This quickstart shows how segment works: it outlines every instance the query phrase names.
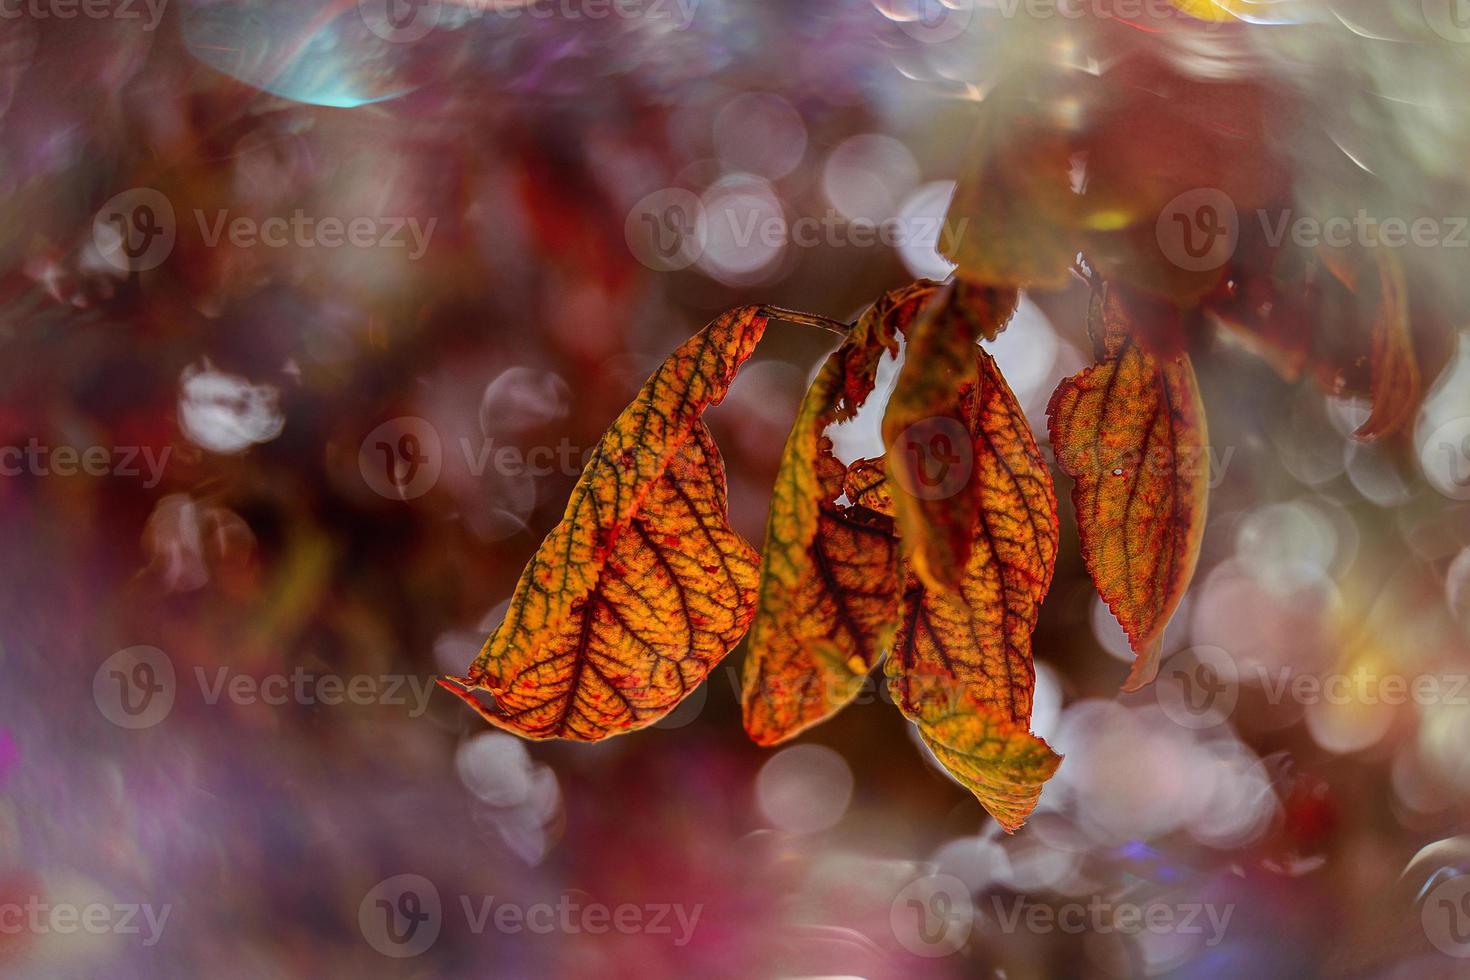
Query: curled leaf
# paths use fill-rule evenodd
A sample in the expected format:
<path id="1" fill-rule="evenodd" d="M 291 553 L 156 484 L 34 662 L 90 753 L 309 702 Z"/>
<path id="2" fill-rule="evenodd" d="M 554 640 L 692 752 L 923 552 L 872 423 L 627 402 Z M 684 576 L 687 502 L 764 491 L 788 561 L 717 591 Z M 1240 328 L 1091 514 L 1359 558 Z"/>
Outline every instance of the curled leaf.
<path id="1" fill-rule="evenodd" d="M 1138 659 L 1123 689 L 1133 691 L 1152 681 L 1158 670 L 1162 633 L 1192 579 L 1204 530 L 1208 490 L 1204 461 L 1208 436 L 1194 371 L 1187 353 L 1171 357 L 1150 354 L 1126 332 L 1126 315 L 1112 291 L 1105 289 L 1093 304 L 1093 326 L 1103 334 L 1104 360 L 1061 383 L 1048 408 L 1052 444 L 1060 467 L 1076 480 L 1072 494 L 1084 561 L 1099 592 L 1122 626 Z"/>
<path id="2" fill-rule="evenodd" d="M 981 336 L 993 338 L 1012 316 L 1019 298 L 1014 290 L 996 290 L 955 282 L 946 289 L 914 324 L 906 340 L 905 359 L 883 420 L 884 443 L 888 447 L 889 473 L 899 484 L 892 494 L 905 557 L 927 587 L 957 593 L 970 555 L 980 509 L 986 504 L 983 493 L 975 486 L 977 456 L 988 451 L 985 432 L 975 431 L 963 420 L 963 392 L 977 392 L 982 361 L 993 364 L 976 346 Z"/>
<path id="3" fill-rule="evenodd" d="M 719 402 L 766 327 L 766 319 L 755 306 L 726 313 L 680 347 L 660 367 L 604 435 L 574 489 L 563 519 L 542 543 L 520 579 L 505 617 L 465 676 L 439 681 L 494 725 L 530 738 L 594 741 L 653 724 L 693 690 L 740 639 L 753 616 L 758 555 L 728 524 L 724 465 L 700 415 Z M 477 690 L 491 693 L 495 704 L 486 707 L 473 695 Z"/>
<path id="4" fill-rule="evenodd" d="M 891 518 L 862 505 L 849 493 L 843 501 L 845 470 L 833 456 L 826 429 L 836 421 L 852 418 L 872 391 L 877 365 L 884 353 L 896 351 L 900 333 L 934 295 L 935 284 L 922 281 L 884 296 L 862 317 L 842 346 L 828 358 L 805 398 L 783 453 L 768 520 L 756 617 L 751 630 L 743 678 L 743 717 L 748 732 L 759 745 L 777 744 L 832 715 L 854 697 L 891 636 L 897 613 L 896 548 Z"/>

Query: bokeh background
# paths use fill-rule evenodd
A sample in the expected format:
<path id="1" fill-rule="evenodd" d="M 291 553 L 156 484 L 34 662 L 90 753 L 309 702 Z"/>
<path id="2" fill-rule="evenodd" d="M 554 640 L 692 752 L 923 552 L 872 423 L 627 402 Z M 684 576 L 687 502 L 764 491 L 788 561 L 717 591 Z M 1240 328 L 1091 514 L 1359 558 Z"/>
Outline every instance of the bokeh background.
<path id="1" fill-rule="evenodd" d="M 559 516 L 583 455 L 665 353 L 726 307 L 760 301 L 848 320 L 885 288 L 951 271 L 934 245 L 982 100 L 1005 65 L 1100 75 L 1142 50 L 1197 78 L 1259 81 L 1293 91 L 1334 133 L 1333 144 L 1409 208 L 1464 215 L 1470 14 L 1451 3 L 1179 3 L 1142 19 L 1102 2 L 1067 17 L 1047 5 L 893 0 L 550 2 L 502 9 L 437 3 L 24 0 L 0 12 L 0 446 L 0 797 L 0 976 L 26 978 L 213 977 L 1415 977 L 1470 975 L 1470 845 L 1462 835 L 1470 791 L 1470 441 L 1470 352 L 1453 317 L 1439 323 L 1430 394 L 1411 433 L 1368 447 L 1349 438 L 1366 405 L 1291 383 L 1225 334 L 1202 339 L 1196 357 L 1212 429 L 1212 511 L 1199 573 L 1166 638 L 1171 659 L 1155 689 L 1120 697 L 1130 653 L 1082 569 L 1064 496 L 1064 550 L 1037 634 L 1037 730 L 1066 758 L 1026 830 L 1009 838 L 932 762 L 877 685 L 832 721 L 776 751 L 750 745 L 738 721 L 738 649 L 683 708 L 652 729 L 595 746 L 522 742 L 486 727 L 430 680 L 463 671 L 499 618 L 525 560 Z M 733 524 L 758 544 L 778 455 L 805 384 L 833 338 L 778 323 L 710 421 L 729 468 Z M 1050 390 L 1090 361 L 1083 285 L 1029 297 L 993 350 L 1041 435 Z M 624 930 L 577 915 L 541 932 L 496 907 L 638 907 Z M 1411 257 L 1454 312 L 1470 250 Z M 1285 130 L 1277 146 L 1332 187 L 1337 163 Z M 877 419 L 864 416 L 837 440 L 848 459 L 876 440 Z M 1070 111 L 1065 83 L 1043 96 Z M 1394 698 L 1388 677 L 1425 693 Z"/>

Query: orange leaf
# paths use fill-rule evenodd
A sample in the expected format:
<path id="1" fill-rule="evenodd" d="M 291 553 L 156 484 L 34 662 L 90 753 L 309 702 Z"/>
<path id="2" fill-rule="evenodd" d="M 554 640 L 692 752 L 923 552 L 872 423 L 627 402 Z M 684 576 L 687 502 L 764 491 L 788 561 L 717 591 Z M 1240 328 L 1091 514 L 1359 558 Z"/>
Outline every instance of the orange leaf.
<path id="1" fill-rule="evenodd" d="M 979 510 L 986 502 L 973 484 L 977 442 L 987 437 L 962 421 L 962 390 L 976 391 L 982 361 L 989 362 L 988 354 L 977 357 L 977 343 L 982 336 L 993 339 L 1015 311 L 1019 295 L 1013 290 L 996 290 L 959 283 L 951 284 L 914 324 L 907 339 L 904 364 L 882 420 L 891 473 L 905 491 L 892 493 L 905 558 L 928 588 L 957 593 L 972 547 Z"/>
<path id="2" fill-rule="evenodd" d="M 828 358 L 804 400 L 783 453 L 768 520 L 757 613 L 751 631 L 743 678 L 743 716 L 747 731 L 758 744 L 774 745 L 831 716 L 854 697 L 891 636 L 897 606 L 896 553 L 892 518 L 875 512 L 848 495 L 848 503 L 837 503 L 844 490 L 844 468 L 833 456 L 826 430 L 833 422 L 853 417 L 872 391 L 877 364 L 885 352 L 897 352 L 898 335 L 936 293 L 934 283 L 920 282 L 883 296 L 860 320 L 842 346 Z"/>
<path id="3" fill-rule="evenodd" d="M 962 419 L 971 476 L 959 492 L 950 516 L 927 510 L 918 513 L 941 520 L 967 519 L 971 546 L 953 593 L 932 589 L 911 565 L 906 569 L 900 622 L 886 669 L 895 703 L 913 720 L 936 755 L 1007 830 L 1015 830 L 1029 813 L 1058 759 L 1043 742 L 1028 733 L 1035 682 L 1030 638 L 1053 575 L 1059 537 L 1057 509 L 1051 478 L 1021 408 L 992 358 L 970 341 L 975 380 L 957 392 L 957 415 Z M 890 474 L 889 493 L 899 514 L 904 513 L 911 484 Z"/>
<path id="4" fill-rule="evenodd" d="M 439 683 L 471 704 L 490 723 L 526 737 L 595 741 L 654 723 L 695 688 L 743 635 L 753 616 L 758 555 L 728 524 L 724 467 L 701 417 L 704 409 L 722 400 L 737 371 L 765 330 L 766 319 L 755 306 L 724 314 L 670 355 L 605 434 L 573 491 L 562 521 L 544 540 L 519 581 L 505 619 L 463 678 L 444 678 Z M 472 691 L 487 691 L 494 696 L 494 707 L 483 706 Z"/>
<path id="5" fill-rule="evenodd" d="M 1104 334 L 1102 362 L 1061 383 L 1048 408 L 1052 444 L 1061 468 L 1076 480 L 1072 495 L 1084 560 L 1097 589 L 1127 633 L 1137 658 L 1124 690 L 1138 690 L 1157 674 L 1162 633 L 1190 583 L 1199 553 L 1207 506 L 1207 481 L 1202 467 L 1207 441 L 1206 425 L 1193 368 L 1187 353 L 1168 358 L 1149 353 L 1124 331 L 1127 316 L 1113 291 L 1105 289 L 1093 303 L 1093 327 Z"/>

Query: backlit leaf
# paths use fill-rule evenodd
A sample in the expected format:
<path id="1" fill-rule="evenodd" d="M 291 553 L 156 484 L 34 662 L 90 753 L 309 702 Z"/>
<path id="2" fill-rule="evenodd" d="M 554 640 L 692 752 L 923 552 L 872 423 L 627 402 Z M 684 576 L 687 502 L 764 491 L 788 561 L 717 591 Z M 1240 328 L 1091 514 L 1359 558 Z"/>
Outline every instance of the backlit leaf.
<path id="1" fill-rule="evenodd" d="M 976 392 L 982 362 L 989 362 L 988 356 L 976 357 L 976 344 L 982 336 L 993 339 L 1014 312 L 1019 297 L 1014 290 L 994 290 L 958 282 L 947 287 L 908 332 L 904 363 L 885 413 L 882 429 L 892 474 L 905 491 L 892 493 L 906 560 L 929 588 L 957 593 L 971 551 L 979 510 L 987 502 L 974 484 L 976 455 L 986 450 L 975 443 L 986 438 L 984 432 L 973 432 L 962 418 L 962 391 Z"/>
<path id="2" fill-rule="evenodd" d="M 832 423 L 851 418 L 871 393 L 878 362 L 886 352 L 896 352 L 899 335 L 937 291 L 934 283 L 920 282 L 883 296 L 860 320 L 842 346 L 828 358 L 804 400 L 783 453 L 768 520 L 757 614 L 751 632 L 743 678 L 743 711 L 746 730 L 759 745 L 776 744 L 829 717 L 854 697 L 891 636 L 897 604 L 896 549 L 891 518 L 857 503 L 850 494 L 843 504 L 845 470 L 832 454 L 826 430 Z"/>
<path id="3" fill-rule="evenodd" d="M 899 625 L 886 670 L 895 703 L 913 721 L 937 756 L 1008 830 L 1015 830 L 1034 805 L 1043 783 L 1054 771 L 1058 759 L 1041 741 L 1028 733 L 1036 681 L 1030 639 L 1052 578 L 1059 539 L 1057 508 L 1050 474 L 1019 405 L 992 358 L 972 342 L 966 345 L 976 378 L 956 393 L 955 415 L 962 421 L 971 476 L 949 502 L 969 521 L 970 550 L 952 592 L 932 588 L 910 563 L 906 563 Z M 912 506 L 910 482 L 890 478 L 888 488 L 898 514 Z"/>
<path id="4" fill-rule="evenodd" d="M 1153 680 L 1158 670 L 1162 633 L 1192 579 L 1204 528 L 1208 489 L 1204 465 L 1208 433 L 1193 368 L 1187 353 L 1169 357 L 1148 353 L 1126 330 L 1126 314 L 1113 291 L 1105 289 L 1093 300 L 1093 330 L 1102 335 L 1102 362 L 1062 382 L 1048 407 L 1052 444 L 1060 467 L 1076 480 L 1072 494 L 1084 561 L 1098 590 L 1126 632 L 1137 658 L 1124 690 L 1136 690 Z"/>
<path id="5" fill-rule="evenodd" d="M 439 681 L 497 726 L 527 737 L 594 741 L 652 724 L 689 695 L 746 631 L 754 611 L 758 555 L 728 524 L 724 467 L 700 414 L 719 402 L 766 327 L 766 319 L 755 306 L 723 315 L 671 354 L 605 434 L 574 489 L 562 522 L 547 536 L 522 575 L 505 618 L 464 677 Z M 490 692 L 495 705 L 482 706 L 474 691 Z"/>
<path id="6" fill-rule="evenodd" d="M 1035 808 L 1044 783 L 1054 775 L 1062 759 L 1044 741 L 1029 732 L 1026 723 L 1018 723 L 984 699 L 961 686 L 951 698 L 932 698 L 919 703 L 914 717 L 924 743 L 944 767 L 973 794 L 1007 832 L 1016 832 Z"/>

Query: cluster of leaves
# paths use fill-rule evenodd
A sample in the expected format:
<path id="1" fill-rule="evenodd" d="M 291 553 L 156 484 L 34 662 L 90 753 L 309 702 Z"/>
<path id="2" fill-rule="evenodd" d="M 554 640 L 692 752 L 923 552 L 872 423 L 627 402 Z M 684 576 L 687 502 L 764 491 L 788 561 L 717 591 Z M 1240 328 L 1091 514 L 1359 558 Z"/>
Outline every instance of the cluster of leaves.
<path id="1" fill-rule="evenodd" d="M 517 585 L 506 618 L 465 675 L 441 681 L 492 724 L 529 738 L 593 741 L 647 726 L 673 709 L 750 630 L 742 696 L 746 729 L 757 743 L 775 745 L 826 719 L 851 700 L 881 658 L 893 699 L 937 757 L 1008 830 L 1021 826 L 1061 759 L 1029 729 L 1035 678 L 1030 639 L 1055 566 L 1060 527 L 1052 478 L 1014 394 L 979 341 L 1003 329 L 1018 303 L 1016 290 L 921 281 L 884 295 L 860 318 L 822 368 L 803 402 L 781 461 L 762 555 L 728 526 L 723 462 L 700 416 L 723 397 L 775 313 L 757 306 L 727 312 L 673 353 L 608 430 L 572 493 L 564 518 L 543 542 Z M 1053 440 L 1064 468 L 1073 476 L 1084 555 L 1099 587 L 1141 653 L 1133 681 L 1147 681 L 1156 667 L 1157 639 L 1191 575 L 1203 522 L 1204 484 L 1175 455 L 1204 442 L 1204 424 L 1187 355 L 1160 359 L 1130 341 L 1123 313 L 1103 292 L 1095 304 L 1100 363 L 1061 386 L 1052 404 Z M 878 363 L 903 343 L 906 358 L 883 419 L 886 456 L 843 465 L 833 454 L 828 428 L 855 416 L 873 392 Z"/>
<path id="2" fill-rule="evenodd" d="M 983 104 L 973 152 L 950 209 L 955 282 L 917 282 L 878 298 L 825 363 L 803 402 L 781 460 L 762 554 L 729 527 L 721 459 L 700 416 L 720 400 L 772 317 L 817 319 L 753 306 L 726 313 L 672 354 L 608 431 L 574 491 L 564 518 L 543 543 L 518 584 L 506 618 L 465 675 L 440 681 L 494 725 L 527 737 L 593 741 L 653 724 L 690 693 L 749 631 L 743 683 L 743 723 L 757 744 L 777 745 L 829 717 L 852 700 L 881 659 L 893 700 L 937 758 L 1008 831 L 1021 826 L 1061 759 L 1029 730 L 1035 681 L 1030 638 L 1052 579 L 1060 531 L 1052 478 L 1013 393 L 980 342 L 1006 327 L 1023 289 L 1057 289 L 1081 274 L 1093 290 L 1089 322 L 1096 364 L 1059 384 L 1048 407 L 1050 441 L 1059 468 L 1070 477 L 1082 557 L 1098 592 L 1121 624 L 1137 657 L 1124 689 L 1144 687 L 1158 674 L 1162 633 L 1194 574 L 1205 522 L 1207 428 L 1190 352 L 1203 327 L 1228 326 L 1292 379 L 1309 374 L 1332 393 L 1371 396 L 1374 408 L 1357 433 L 1365 441 L 1403 431 L 1420 402 L 1422 369 L 1410 327 L 1413 290 L 1404 264 L 1386 248 L 1304 250 L 1264 240 L 1245 226 L 1231 260 L 1202 271 L 1171 261 L 1158 228 L 1172 200 L 1204 186 L 1246 209 L 1289 204 L 1296 176 L 1269 136 L 1295 117 L 1275 95 L 1249 83 L 1189 80 L 1154 57 L 1125 57 L 1110 72 L 1062 79 L 1081 124 L 1060 124 L 1045 96 L 1050 79 L 992 91 Z M 904 363 L 883 417 L 884 457 L 844 464 L 834 456 L 828 428 L 854 417 L 874 391 L 877 364 L 903 347 Z"/>

